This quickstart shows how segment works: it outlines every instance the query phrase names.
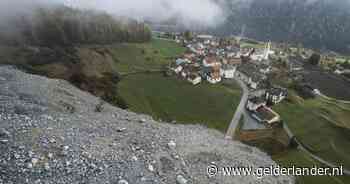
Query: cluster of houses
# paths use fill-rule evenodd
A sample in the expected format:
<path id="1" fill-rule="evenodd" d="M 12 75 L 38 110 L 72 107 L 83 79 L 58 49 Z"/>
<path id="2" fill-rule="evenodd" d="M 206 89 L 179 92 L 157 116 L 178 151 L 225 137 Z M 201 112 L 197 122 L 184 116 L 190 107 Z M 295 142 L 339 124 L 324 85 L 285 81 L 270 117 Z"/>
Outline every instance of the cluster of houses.
<path id="1" fill-rule="evenodd" d="M 271 125 L 281 120 L 279 114 L 273 111 L 270 107 L 281 102 L 287 97 L 288 93 L 287 89 L 279 87 L 270 87 L 267 76 L 272 70 L 270 59 L 271 55 L 274 56 L 274 51 L 271 50 L 271 43 L 267 43 L 264 48 L 259 49 L 255 48 L 240 48 L 240 46 L 236 44 L 223 44 L 217 39 L 209 35 L 198 35 L 195 39 L 185 42 L 185 46 L 188 48 L 188 52 L 171 64 L 170 70 L 174 73 L 190 82 L 194 85 L 198 85 L 204 80 L 205 80 L 212 84 L 218 83 L 225 79 L 237 78 L 244 82 L 251 90 L 251 95 L 247 101 L 246 108 L 255 119 L 259 122 Z M 296 59 L 292 59 L 288 64 L 290 71 L 298 71 L 303 70 L 303 63 Z M 259 92 L 254 94 L 252 91 Z"/>
<path id="2" fill-rule="evenodd" d="M 269 125 L 271 125 L 275 123 L 280 122 L 281 118 L 279 114 L 272 110 L 269 106 L 272 106 L 281 102 L 287 97 L 288 93 L 287 89 L 278 87 L 272 87 L 264 92 L 263 95 L 250 97 L 246 105 L 247 110 L 251 112 L 252 117 L 256 119 L 258 122 L 265 123 Z"/>
<path id="3" fill-rule="evenodd" d="M 269 55 L 274 53 L 271 49 L 270 43 L 267 44 L 264 49 L 259 50 L 243 48 L 241 49 L 239 45 L 223 43 L 219 39 L 209 35 L 198 35 L 196 38 L 190 41 L 186 40 L 185 45 L 188 49 L 188 52 L 172 63 L 169 67 L 171 71 L 192 83 L 194 86 L 205 80 L 212 84 L 220 83 L 224 79 L 230 79 L 237 77 L 246 82 L 249 87 L 253 89 L 257 89 L 262 86 L 267 78 L 266 75 L 271 71 L 271 67 L 264 61 L 268 61 Z M 245 58 L 249 58 L 249 60 L 243 59 Z"/>

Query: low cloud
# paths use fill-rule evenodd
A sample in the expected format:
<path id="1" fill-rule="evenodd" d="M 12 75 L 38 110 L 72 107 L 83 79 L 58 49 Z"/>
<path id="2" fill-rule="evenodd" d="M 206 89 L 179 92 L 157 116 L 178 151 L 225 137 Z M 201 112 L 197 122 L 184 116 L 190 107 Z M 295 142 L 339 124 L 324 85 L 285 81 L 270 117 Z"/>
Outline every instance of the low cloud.
<path id="1" fill-rule="evenodd" d="M 8 17 L 18 15 L 26 12 L 30 12 L 32 8 L 38 5 L 43 6 L 49 6 L 55 4 L 65 4 L 75 8 L 96 10 L 103 11 L 116 16 L 124 16 L 141 20 L 145 20 L 155 22 L 162 22 L 172 20 L 169 22 L 180 24 L 189 27 L 195 25 L 199 25 L 203 27 L 212 27 L 224 22 L 225 18 L 223 15 L 223 11 L 217 3 L 213 0 L 0 0 L 0 23 Z"/>
<path id="2" fill-rule="evenodd" d="M 157 22 L 168 21 L 166 20 L 174 19 L 186 26 L 190 26 L 193 24 L 198 24 L 204 26 L 214 26 L 224 21 L 221 8 L 212 0 L 71 0 L 64 2 L 75 7 L 90 9 L 102 10 L 115 15 L 122 16 L 126 16 L 138 19 L 147 20 L 151 20 Z"/>

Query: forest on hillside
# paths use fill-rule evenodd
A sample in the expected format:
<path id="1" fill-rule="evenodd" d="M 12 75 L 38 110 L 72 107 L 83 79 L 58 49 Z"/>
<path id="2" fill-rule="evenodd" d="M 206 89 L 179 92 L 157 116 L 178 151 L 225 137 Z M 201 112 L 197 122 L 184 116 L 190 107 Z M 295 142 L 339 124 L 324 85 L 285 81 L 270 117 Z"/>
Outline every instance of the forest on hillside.
<path id="1" fill-rule="evenodd" d="M 323 50 L 331 50 L 347 54 L 350 54 L 350 38 L 349 34 L 350 26 L 350 1 L 344 0 L 319 0 L 315 1 L 299 0 L 252 0 L 248 1 L 242 0 L 216 0 L 220 2 L 227 16 L 225 23 L 220 26 L 213 28 L 212 32 L 221 35 L 241 34 L 247 37 L 265 41 L 270 40 L 280 42 L 288 42 L 296 44 L 301 44 L 307 47 Z"/>
<path id="2" fill-rule="evenodd" d="M 112 16 L 106 13 L 89 10 L 82 10 L 74 9 L 63 6 L 55 6 L 57 7 L 43 8 L 37 8 L 32 12 L 14 17 L 9 20 L 6 20 L 6 24 L 0 24 L 0 43 L 10 45 L 24 45 L 47 46 L 67 46 L 79 44 L 108 44 L 126 42 L 148 42 L 151 38 L 151 31 L 149 27 L 143 23 L 138 22 L 134 20 L 120 17 L 118 18 Z"/>

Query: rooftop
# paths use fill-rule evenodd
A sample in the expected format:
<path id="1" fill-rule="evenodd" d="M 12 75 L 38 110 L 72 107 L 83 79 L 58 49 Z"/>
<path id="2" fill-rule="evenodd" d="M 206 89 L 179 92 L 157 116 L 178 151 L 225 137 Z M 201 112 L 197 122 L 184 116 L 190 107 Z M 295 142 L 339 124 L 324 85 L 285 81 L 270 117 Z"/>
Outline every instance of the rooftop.
<path id="1" fill-rule="evenodd" d="M 275 112 L 268 108 L 264 106 L 263 106 L 261 107 L 260 107 L 256 110 L 254 114 L 260 119 L 263 121 L 269 121 L 278 116 Z"/>
<path id="2" fill-rule="evenodd" d="M 271 87 L 268 91 L 267 89 L 267 92 L 273 95 L 281 95 L 279 94 L 287 95 L 288 92 L 287 89 L 283 88 L 276 87 L 272 88 Z"/>
<path id="3" fill-rule="evenodd" d="M 219 63 L 219 62 L 216 57 L 212 56 L 209 56 L 205 58 L 206 63 L 208 64 Z"/>
<path id="4" fill-rule="evenodd" d="M 265 79 L 266 77 L 265 75 L 261 74 L 259 70 L 258 71 L 258 66 L 252 63 L 245 63 L 241 65 L 236 69 L 247 76 L 249 76 L 251 77 L 253 81 L 260 81 Z"/>
<path id="5" fill-rule="evenodd" d="M 210 39 L 215 38 L 211 35 L 197 35 L 197 38 L 204 39 Z"/>
<path id="6" fill-rule="evenodd" d="M 266 101 L 264 98 L 255 96 L 251 98 L 249 98 L 250 103 L 251 102 L 257 104 L 265 103 Z"/>
<path id="7" fill-rule="evenodd" d="M 222 68 L 224 70 L 233 70 L 236 68 L 234 66 L 226 64 L 227 65 L 223 65 Z"/>

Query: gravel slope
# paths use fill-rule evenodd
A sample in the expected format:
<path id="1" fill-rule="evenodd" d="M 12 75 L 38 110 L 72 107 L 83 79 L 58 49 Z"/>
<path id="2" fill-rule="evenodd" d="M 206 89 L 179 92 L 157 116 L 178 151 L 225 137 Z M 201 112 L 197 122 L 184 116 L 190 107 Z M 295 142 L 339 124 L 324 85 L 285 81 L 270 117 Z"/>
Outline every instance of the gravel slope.
<path id="1" fill-rule="evenodd" d="M 275 163 L 267 155 L 254 148 L 236 142 L 225 140 L 222 133 L 199 126 L 177 125 L 156 122 L 150 117 L 129 112 L 104 104 L 101 112 L 96 112 L 96 107 L 102 102 L 97 98 L 76 88 L 65 81 L 49 79 L 43 77 L 27 74 L 10 67 L 2 66 L 0 70 L 0 184 L 21 183 L 63 183 L 67 184 L 80 183 L 112 184 L 161 183 L 231 183 L 294 183 L 294 178 L 284 177 L 266 177 L 259 179 L 253 176 L 237 177 L 207 177 L 206 172 L 206 167 L 213 162 L 218 165 L 233 166 L 269 166 Z"/>

